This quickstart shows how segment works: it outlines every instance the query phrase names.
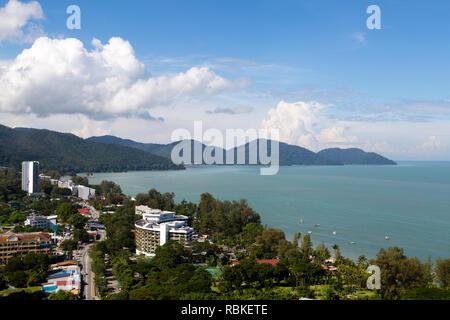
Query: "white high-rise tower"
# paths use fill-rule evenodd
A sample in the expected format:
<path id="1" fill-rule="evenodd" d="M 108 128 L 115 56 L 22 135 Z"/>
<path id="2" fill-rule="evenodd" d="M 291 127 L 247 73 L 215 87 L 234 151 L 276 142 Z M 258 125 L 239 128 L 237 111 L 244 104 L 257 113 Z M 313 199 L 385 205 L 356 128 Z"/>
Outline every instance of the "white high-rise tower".
<path id="1" fill-rule="evenodd" d="M 35 161 L 28 161 L 22 163 L 22 190 L 27 192 L 28 194 L 32 194 L 40 192 L 39 191 L 39 162 Z"/>

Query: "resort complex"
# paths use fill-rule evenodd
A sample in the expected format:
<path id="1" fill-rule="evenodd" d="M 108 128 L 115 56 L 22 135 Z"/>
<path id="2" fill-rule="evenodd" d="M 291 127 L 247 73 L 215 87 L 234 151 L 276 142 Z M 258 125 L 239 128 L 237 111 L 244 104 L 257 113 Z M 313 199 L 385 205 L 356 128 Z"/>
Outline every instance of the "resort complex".
<path id="1" fill-rule="evenodd" d="M 156 248 L 163 245 L 170 240 L 181 242 L 186 242 L 191 240 L 194 232 L 193 228 L 188 226 L 188 217 L 174 214 L 174 212 L 166 211 L 162 211 L 157 209 L 153 209 L 146 206 L 136 206 L 136 215 L 142 215 L 143 219 L 137 221 L 135 225 L 136 243 L 136 254 L 141 255 L 145 255 L 150 257 L 155 255 Z"/>

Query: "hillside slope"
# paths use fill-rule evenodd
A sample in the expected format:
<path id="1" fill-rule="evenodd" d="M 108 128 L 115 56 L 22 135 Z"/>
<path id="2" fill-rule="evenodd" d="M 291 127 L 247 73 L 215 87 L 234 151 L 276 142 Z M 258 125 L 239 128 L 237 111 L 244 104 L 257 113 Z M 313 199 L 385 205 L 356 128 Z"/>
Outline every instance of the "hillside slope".
<path id="1" fill-rule="evenodd" d="M 136 170 L 172 170 L 183 169 L 183 166 L 176 166 L 169 160 L 135 148 L 91 141 L 82 139 L 72 134 L 54 132 L 49 130 L 23 129 L 16 130 L 0 125 L 0 165 L 20 168 L 21 161 L 33 160 L 40 161 L 42 169 L 57 170 L 63 173 L 92 172 L 116 172 Z"/>

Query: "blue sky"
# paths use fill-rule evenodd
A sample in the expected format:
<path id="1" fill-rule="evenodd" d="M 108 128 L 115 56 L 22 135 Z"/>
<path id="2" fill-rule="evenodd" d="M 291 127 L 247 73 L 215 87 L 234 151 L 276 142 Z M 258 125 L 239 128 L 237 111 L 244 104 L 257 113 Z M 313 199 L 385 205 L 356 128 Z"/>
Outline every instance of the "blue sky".
<path id="1" fill-rule="evenodd" d="M 384 1 L 349 0 L 345 1 L 213 1 L 143 1 L 139 0 L 121 1 L 79 1 L 47 0 L 38 2 L 45 18 L 31 18 L 27 21 L 39 30 L 25 41 L 19 37 L 0 39 L 0 60 L 10 64 L 25 49 L 32 48 L 40 37 L 63 40 L 72 38 L 81 40 L 87 53 L 97 49 L 90 42 L 96 37 L 104 46 L 113 36 L 128 41 L 133 50 L 134 58 L 145 66 L 146 74 L 135 73 L 141 79 L 168 77 L 196 68 L 205 68 L 216 76 L 229 82 L 213 93 L 208 92 L 208 85 L 183 95 L 164 92 L 165 99 L 146 100 L 131 111 L 125 110 L 103 117 L 89 108 L 76 114 L 72 106 L 49 114 L 25 99 L 14 100 L 17 107 L 0 105 L 5 125 L 24 125 L 72 132 L 84 136 L 107 133 L 147 142 L 169 142 L 171 131 L 179 127 L 191 128 L 194 120 L 203 120 L 206 127 L 225 129 L 229 127 L 280 127 L 286 141 L 316 149 L 327 147 L 360 147 L 399 159 L 450 160 L 450 96 L 448 84 L 450 72 L 449 1 Z M 66 25 L 66 8 L 73 3 L 81 8 L 82 30 L 67 30 Z M 381 8 L 382 30 L 368 30 L 366 8 L 373 3 Z M 0 0 L 0 9 L 10 1 Z M 28 32 L 25 24 L 21 38 Z M 313 107 L 316 102 L 326 107 Z M 207 79 L 213 75 L 201 73 Z M 34 87 L 26 92 L 39 91 Z M 128 81 L 122 86 L 132 86 Z"/>

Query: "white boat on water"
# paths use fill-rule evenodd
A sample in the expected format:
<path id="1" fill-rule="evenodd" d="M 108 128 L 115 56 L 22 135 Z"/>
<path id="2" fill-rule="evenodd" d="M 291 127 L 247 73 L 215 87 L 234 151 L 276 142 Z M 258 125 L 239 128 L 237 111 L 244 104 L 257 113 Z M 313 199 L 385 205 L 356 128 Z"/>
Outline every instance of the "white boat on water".
<path id="1" fill-rule="evenodd" d="M 300 219 L 300 224 L 303 224 L 304 222 L 304 220 L 302 219 Z"/>
<path id="2" fill-rule="evenodd" d="M 314 227 L 316 227 L 316 228 L 321 226 L 319 225 L 321 224 L 315 224 Z"/>
<path id="3" fill-rule="evenodd" d="M 336 235 L 338 233 L 335 231 L 331 234 Z"/>
<path id="4" fill-rule="evenodd" d="M 355 245 L 357 243 L 355 242 L 350 242 L 351 245 Z"/>
<path id="5" fill-rule="evenodd" d="M 311 235 L 312 233 L 312 231 L 308 231 L 308 234 Z"/>
<path id="6" fill-rule="evenodd" d="M 389 241 L 387 240 L 390 240 L 390 238 L 391 237 L 387 236 L 386 235 L 385 240 Z"/>

